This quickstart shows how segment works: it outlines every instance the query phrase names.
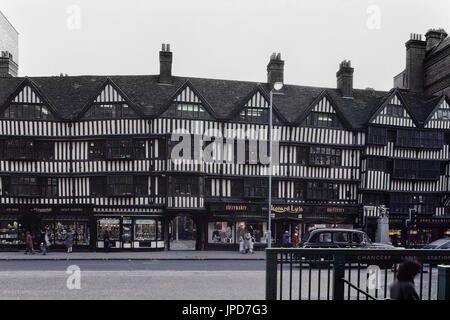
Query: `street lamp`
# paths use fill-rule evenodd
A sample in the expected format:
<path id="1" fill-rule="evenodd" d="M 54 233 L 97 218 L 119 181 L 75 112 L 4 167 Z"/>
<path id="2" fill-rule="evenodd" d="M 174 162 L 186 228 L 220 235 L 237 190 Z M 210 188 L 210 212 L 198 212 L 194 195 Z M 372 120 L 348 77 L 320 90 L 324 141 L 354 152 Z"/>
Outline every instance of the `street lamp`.
<path id="1" fill-rule="evenodd" d="M 269 126 L 268 130 L 269 140 L 269 179 L 268 212 L 268 234 L 267 247 L 271 249 L 271 220 L 272 190 L 272 117 L 273 101 L 273 97 L 274 91 L 280 91 L 283 87 L 283 82 L 275 82 L 272 89 L 270 91 L 269 115 Z"/>

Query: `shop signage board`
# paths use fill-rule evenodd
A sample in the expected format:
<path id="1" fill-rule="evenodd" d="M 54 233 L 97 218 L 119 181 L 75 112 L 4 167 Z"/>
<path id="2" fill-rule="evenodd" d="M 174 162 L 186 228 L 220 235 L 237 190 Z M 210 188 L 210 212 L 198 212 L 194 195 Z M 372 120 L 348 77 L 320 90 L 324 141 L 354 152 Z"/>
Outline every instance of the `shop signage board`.
<path id="1" fill-rule="evenodd" d="M 298 214 L 304 212 L 304 208 L 300 206 L 290 205 L 272 205 L 271 207 L 271 211 L 273 212 L 282 214 L 283 213 L 294 214 Z"/>
<path id="2" fill-rule="evenodd" d="M 52 206 L 44 205 L 41 206 L 37 205 L 20 205 L 22 206 L 0 205 L 0 212 L 22 214 L 32 213 L 37 214 L 83 214 L 91 212 L 92 206 L 81 206 L 67 207 L 59 205 Z"/>

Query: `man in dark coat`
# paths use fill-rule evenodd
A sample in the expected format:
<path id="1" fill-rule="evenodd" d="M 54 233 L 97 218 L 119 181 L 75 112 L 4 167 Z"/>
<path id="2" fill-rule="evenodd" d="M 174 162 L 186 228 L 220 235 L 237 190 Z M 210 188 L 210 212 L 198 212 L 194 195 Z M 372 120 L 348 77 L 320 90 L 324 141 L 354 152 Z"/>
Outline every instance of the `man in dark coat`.
<path id="1" fill-rule="evenodd" d="M 396 300 L 419 300 L 419 297 L 415 289 L 414 281 L 414 277 L 420 272 L 421 266 L 417 261 L 407 260 L 399 266 L 397 277 L 397 281 L 392 285 L 390 289 L 390 293 L 391 299 Z"/>

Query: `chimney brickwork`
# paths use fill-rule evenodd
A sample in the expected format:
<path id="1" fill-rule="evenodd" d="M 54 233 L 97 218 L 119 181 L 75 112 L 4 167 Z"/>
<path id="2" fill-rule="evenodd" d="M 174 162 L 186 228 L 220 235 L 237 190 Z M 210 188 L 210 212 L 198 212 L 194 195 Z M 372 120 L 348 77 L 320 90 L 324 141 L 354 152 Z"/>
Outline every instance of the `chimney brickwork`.
<path id="1" fill-rule="evenodd" d="M 170 44 L 162 44 L 162 49 L 159 53 L 160 64 L 160 68 L 159 83 L 164 84 L 172 84 L 173 81 L 172 76 L 172 64 L 173 56 L 171 51 L 170 50 Z"/>
<path id="2" fill-rule="evenodd" d="M 284 84 L 284 60 L 281 59 L 281 54 L 279 53 L 273 53 L 270 58 L 270 60 L 267 66 L 267 82 L 272 90 L 274 86 L 275 82 L 280 82 Z"/>
<path id="3" fill-rule="evenodd" d="M 353 78 L 354 68 L 351 67 L 351 61 L 347 61 L 345 60 L 340 63 L 339 71 L 336 73 L 337 81 L 337 88 L 340 90 L 343 97 L 349 97 L 349 98 L 353 97 Z"/>

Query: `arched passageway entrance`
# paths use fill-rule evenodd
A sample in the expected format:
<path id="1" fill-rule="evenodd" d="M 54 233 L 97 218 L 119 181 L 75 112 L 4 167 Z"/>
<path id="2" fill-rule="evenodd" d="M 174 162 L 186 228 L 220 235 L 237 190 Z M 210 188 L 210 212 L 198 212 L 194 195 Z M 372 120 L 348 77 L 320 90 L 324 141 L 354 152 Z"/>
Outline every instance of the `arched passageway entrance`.
<path id="1" fill-rule="evenodd" d="M 197 224 L 193 216 L 188 214 L 184 214 L 182 215 L 177 215 L 172 219 L 170 220 L 169 227 L 170 250 L 196 250 L 196 244 L 198 236 L 198 231 Z"/>

